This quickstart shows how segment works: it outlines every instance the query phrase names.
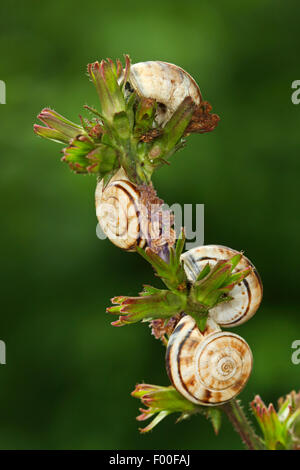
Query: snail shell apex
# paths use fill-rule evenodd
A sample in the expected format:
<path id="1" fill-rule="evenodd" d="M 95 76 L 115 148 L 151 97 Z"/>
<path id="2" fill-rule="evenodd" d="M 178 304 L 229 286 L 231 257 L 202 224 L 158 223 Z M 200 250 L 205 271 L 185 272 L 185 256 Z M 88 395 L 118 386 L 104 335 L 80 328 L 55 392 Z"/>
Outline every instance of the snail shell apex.
<path id="1" fill-rule="evenodd" d="M 151 98 L 157 100 L 158 106 L 156 117 L 156 122 L 160 125 L 164 126 L 182 102 L 189 95 L 196 105 L 200 105 L 202 98 L 200 90 L 194 79 L 183 69 L 173 64 L 160 61 L 149 61 L 134 64 L 130 66 L 129 82 L 138 95 L 147 98 Z"/>
<path id="2" fill-rule="evenodd" d="M 233 298 L 231 301 L 222 303 L 210 310 L 210 315 L 215 322 L 223 327 L 237 326 L 249 320 L 256 312 L 262 300 L 263 290 L 261 279 L 257 271 L 248 258 L 243 256 L 233 272 L 237 272 L 250 266 L 253 268 L 252 272 L 240 283 L 234 286 L 230 293 Z M 192 281 L 195 281 L 199 273 L 207 263 L 212 267 L 220 260 L 228 259 L 240 252 L 221 245 L 204 245 L 188 251 L 181 256 L 188 279 Z"/>
<path id="3" fill-rule="evenodd" d="M 166 355 L 166 366 L 169 377 L 177 391 L 190 401 L 197 404 L 206 405 L 219 405 L 232 399 L 243 389 L 251 373 L 252 367 L 252 353 L 246 341 L 238 335 L 228 332 L 223 332 L 208 321 L 208 327 L 204 333 L 200 332 L 194 320 L 186 314 L 177 325 L 169 340 Z"/>

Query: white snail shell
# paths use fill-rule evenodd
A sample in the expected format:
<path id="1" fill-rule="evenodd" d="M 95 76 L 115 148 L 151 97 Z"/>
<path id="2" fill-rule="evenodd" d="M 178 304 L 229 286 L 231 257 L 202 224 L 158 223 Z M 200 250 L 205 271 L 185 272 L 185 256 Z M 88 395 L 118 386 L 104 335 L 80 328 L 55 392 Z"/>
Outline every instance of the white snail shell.
<path id="1" fill-rule="evenodd" d="M 208 319 L 207 327 L 204 333 L 201 333 L 192 317 L 186 315 L 178 323 L 168 342 L 166 357 L 166 367 L 170 379 L 177 391 L 190 401 L 197 404 L 206 405 L 219 405 L 235 397 L 244 387 L 251 373 L 252 367 L 252 353 L 246 341 L 238 335 L 228 332 L 222 332 L 218 326 Z"/>
<path id="2" fill-rule="evenodd" d="M 200 89 L 194 79 L 185 71 L 181 68 L 173 64 L 160 61 L 149 61 L 138 63 L 131 65 L 130 69 L 129 82 L 138 95 L 147 98 L 151 98 L 156 100 L 158 104 L 156 119 L 157 124 L 163 126 L 171 117 L 183 100 L 189 95 L 197 106 L 202 100 Z"/>
<path id="3" fill-rule="evenodd" d="M 99 181 L 96 188 L 95 198 L 96 202 L 96 214 L 100 225 L 103 231 L 112 242 L 117 246 L 128 251 L 135 251 L 136 246 L 144 247 L 146 240 L 141 237 L 140 221 L 139 216 L 139 203 L 140 193 L 134 184 L 130 182 L 123 168 L 121 167 L 103 190 L 103 180 Z"/>
<path id="4" fill-rule="evenodd" d="M 210 315 L 216 323 L 224 327 L 228 327 L 240 325 L 250 319 L 256 312 L 261 302 L 263 290 L 261 280 L 259 275 L 252 263 L 243 255 L 241 260 L 233 272 L 237 272 L 250 266 L 254 269 L 242 282 L 234 286 L 229 295 L 233 297 L 231 301 L 222 303 L 210 310 Z M 183 261 L 188 280 L 195 281 L 199 273 L 208 262 L 212 268 L 218 260 L 228 259 L 239 252 L 227 247 L 218 245 L 204 245 L 190 250 L 183 254 L 181 258 Z"/>

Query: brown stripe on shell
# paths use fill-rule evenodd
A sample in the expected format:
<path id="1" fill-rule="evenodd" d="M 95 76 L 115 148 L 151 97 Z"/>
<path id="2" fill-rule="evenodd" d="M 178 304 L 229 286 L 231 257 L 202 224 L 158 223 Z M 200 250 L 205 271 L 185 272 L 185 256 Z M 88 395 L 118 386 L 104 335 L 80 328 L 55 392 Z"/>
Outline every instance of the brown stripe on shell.
<path id="1" fill-rule="evenodd" d="M 187 393 L 188 397 L 185 397 L 192 401 L 193 397 L 185 386 L 183 379 L 180 372 L 180 366 L 181 364 L 179 360 L 181 356 L 181 351 L 185 340 L 197 327 L 193 319 L 186 315 L 181 319 L 176 328 L 172 334 L 169 340 L 166 353 L 166 369 L 169 377 L 174 386 L 180 393 L 184 395 L 183 390 Z M 190 358 L 184 363 L 192 365 L 193 361 L 193 354 L 188 357 Z M 177 356 L 175 359 L 174 355 L 174 348 L 176 348 Z M 179 380 L 179 389 L 176 382 L 176 381 Z M 172 364 L 172 363 L 172 359 L 177 362 Z M 199 345 L 195 342 L 195 348 Z M 183 338 L 181 342 L 181 337 Z"/>
<path id="2" fill-rule="evenodd" d="M 182 349 L 185 343 L 189 338 L 193 330 L 198 329 L 196 323 L 191 330 L 190 328 L 182 340 L 180 345 L 178 349 L 177 359 L 177 363 L 178 373 L 181 383 L 182 387 L 189 393 L 190 393 L 185 382 L 183 380 L 181 372 L 181 364 L 180 359 L 181 361 L 181 355 Z"/>
<path id="3" fill-rule="evenodd" d="M 186 366 L 191 366 L 193 361 L 193 357 L 192 356 L 189 356 L 185 357 L 181 357 L 181 367 Z"/>
<path id="4" fill-rule="evenodd" d="M 240 381 L 235 382 L 232 386 L 231 388 L 238 393 L 244 385 L 243 380 L 238 380 Z"/>
<path id="5" fill-rule="evenodd" d="M 165 358 L 166 368 L 167 374 L 170 380 L 173 384 L 175 386 L 172 375 L 172 370 L 170 362 L 171 353 L 172 349 L 172 345 L 169 345 L 169 342 L 168 345 L 166 352 L 166 356 Z M 170 343 L 170 340 L 169 341 Z"/>
<path id="6" fill-rule="evenodd" d="M 224 403 L 224 400 L 221 392 L 217 391 L 214 391 L 213 397 L 212 395 L 211 398 L 210 403 L 216 403 L 214 404 Z"/>
<path id="7" fill-rule="evenodd" d="M 186 319 L 184 316 L 183 318 L 177 325 L 169 339 L 167 348 L 166 353 L 166 367 L 167 373 L 172 383 L 174 384 L 172 375 L 171 358 L 173 346 L 177 338 L 177 337 L 186 324 Z"/>
<path id="8" fill-rule="evenodd" d="M 252 296 L 248 281 L 246 279 L 242 279 L 244 280 L 242 281 L 245 286 L 247 290 L 248 298 L 248 304 L 244 313 L 240 315 L 237 319 L 232 321 L 230 324 L 230 325 L 234 325 L 235 323 L 240 322 L 242 318 L 246 317 L 249 311 L 250 306 L 251 304 L 251 300 Z"/>
<path id="9" fill-rule="evenodd" d="M 261 289 L 262 292 L 263 290 L 263 286 L 261 278 L 257 270 L 255 270 L 257 269 L 253 267 L 254 269 L 253 268 L 253 273 L 255 274 L 258 281 L 258 283 Z"/>
<path id="10" fill-rule="evenodd" d="M 131 193 L 124 186 L 119 183 L 112 182 L 112 186 L 116 187 L 119 189 L 123 190 L 130 200 L 134 206 L 138 222 L 138 232 L 139 234 L 137 239 L 131 245 L 126 248 L 126 251 L 129 251 L 133 249 L 138 243 L 139 247 L 142 240 L 140 232 L 140 219 L 139 221 L 140 212 L 136 203 Z M 139 194 L 136 190 L 133 184 L 129 181 L 124 180 L 124 183 L 132 188 L 138 197 L 140 195 Z M 128 217 L 126 221 L 127 223 L 127 233 L 128 231 Z"/>
<path id="11" fill-rule="evenodd" d="M 195 385 L 196 381 L 195 375 L 194 375 L 192 376 L 191 376 L 185 384 L 187 389 L 188 391 L 189 389 L 189 387 L 193 387 Z"/>
<path id="12" fill-rule="evenodd" d="M 211 260 L 217 261 L 217 258 L 205 256 L 206 257 L 200 257 L 196 259 L 196 261 L 200 261 Z"/>
<path id="13" fill-rule="evenodd" d="M 205 388 L 204 394 L 204 398 L 203 396 L 202 401 L 206 403 L 210 403 L 211 402 L 212 394 L 210 390 L 206 389 Z"/>

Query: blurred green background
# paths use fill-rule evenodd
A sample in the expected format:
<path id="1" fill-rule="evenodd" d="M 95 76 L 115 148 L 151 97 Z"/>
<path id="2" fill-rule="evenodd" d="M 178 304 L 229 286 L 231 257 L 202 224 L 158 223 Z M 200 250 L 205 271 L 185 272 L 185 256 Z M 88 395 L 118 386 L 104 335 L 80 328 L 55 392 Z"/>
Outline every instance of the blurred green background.
<path id="1" fill-rule="evenodd" d="M 124 52 L 129 53 L 133 62 L 158 59 L 178 64 L 192 74 L 222 120 L 214 133 L 190 137 L 187 147 L 172 158 L 172 165 L 155 173 L 154 182 L 160 196 L 168 203 L 205 203 L 205 241 L 244 250 L 257 267 L 264 282 L 265 294 L 261 309 L 252 320 L 234 330 L 248 341 L 254 353 L 254 368 L 251 379 L 240 397 L 246 405 L 258 392 L 268 402 L 300 386 L 300 367 L 291 363 L 291 342 L 299 338 L 299 241 L 300 108 L 291 103 L 291 81 L 300 79 L 299 46 L 300 4 L 295 1 L 193 1 L 111 2 L 70 0 L 46 2 L 32 1 L 11 1 L 1 5 L 0 34 L 1 49 L 0 78 L 7 84 L 7 105 L 0 105 L 1 172 L 0 177 L 2 213 L 1 248 L 1 301 L 0 338 L 7 343 L 7 364 L 0 366 L 0 449 L 242 449 L 239 438 L 225 420 L 219 436 L 215 437 L 209 423 L 201 416 L 176 425 L 174 416 L 167 418 L 150 435 L 140 436 L 136 420 L 139 403 L 129 395 L 136 383 L 141 381 L 165 385 L 169 383 L 164 367 L 164 348 L 151 336 L 146 324 L 114 329 L 105 310 L 111 297 L 118 294 L 136 295 L 143 283 L 153 283 L 152 268 L 136 255 L 122 252 L 109 242 L 97 240 L 94 201 L 95 179 L 72 174 L 60 160 L 60 145 L 34 137 L 32 127 L 40 110 L 48 105 L 76 122 L 84 104 L 97 106 L 97 95 L 86 75 L 86 63 L 108 57 L 121 59 Z"/>

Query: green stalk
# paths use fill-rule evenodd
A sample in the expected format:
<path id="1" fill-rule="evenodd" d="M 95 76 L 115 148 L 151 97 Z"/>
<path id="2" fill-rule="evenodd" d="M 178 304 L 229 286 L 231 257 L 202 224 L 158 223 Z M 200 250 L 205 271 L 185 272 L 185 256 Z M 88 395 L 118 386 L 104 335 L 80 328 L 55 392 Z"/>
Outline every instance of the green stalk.
<path id="1" fill-rule="evenodd" d="M 252 426 L 248 420 L 238 400 L 234 399 L 221 406 L 221 408 L 226 414 L 229 420 L 232 424 L 234 428 L 238 433 L 246 446 L 248 450 L 264 450 L 265 448 L 262 443 L 261 439 L 257 436 Z"/>

